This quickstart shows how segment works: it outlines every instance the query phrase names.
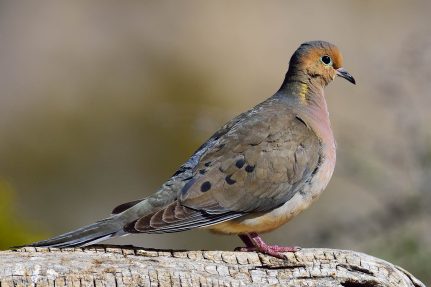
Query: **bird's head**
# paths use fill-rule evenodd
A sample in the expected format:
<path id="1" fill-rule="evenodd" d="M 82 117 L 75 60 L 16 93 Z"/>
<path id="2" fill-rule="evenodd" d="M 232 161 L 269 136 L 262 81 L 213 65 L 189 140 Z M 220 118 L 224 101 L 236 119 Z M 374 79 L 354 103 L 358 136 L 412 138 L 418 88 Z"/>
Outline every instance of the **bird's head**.
<path id="1" fill-rule="evenodd" d="M 295 52 L 291 58 L 289 68 L 288 74 L 307 77 L 311 81 L 325 86 L 330 82 L 335 79 L 336 76 L 339 76 L 354 84 L 356 83 L 354 78 L 343 67 L 343 58 L 338 48 L 333 44 L 323 41 L 310 41 L 302 44 Z"/>

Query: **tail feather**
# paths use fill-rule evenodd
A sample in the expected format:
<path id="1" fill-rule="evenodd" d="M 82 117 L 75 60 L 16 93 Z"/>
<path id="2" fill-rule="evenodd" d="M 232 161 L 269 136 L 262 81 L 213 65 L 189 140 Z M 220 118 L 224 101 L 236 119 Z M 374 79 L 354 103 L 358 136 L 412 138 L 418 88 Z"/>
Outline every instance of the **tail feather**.
<path id="1" fill-rule="evenodd" d="M 156 193 L 154 198 L 150 197 L 127 207 L 123 206 L 115 211 L 119 214 L 114 214 L 107 218 L 94 223 L 49 239 L 36 242 L 25 246 L 40 247 L 47 247 L 64 248 L 90 245 L 107 239 L 113 237 L 122 236 L 128 233 L 124 231 L 124 226 L 129 222 L 134 221 L 143 216 L 153 213 L 160 208 L 155 207 L 155 204 L 161 205 L 159 201 L 165 202 L 171 200 L 168 196 L 161 197 Z"/>
<path id="2" fill-rule="evenodd" d="M 94 223 L 49 239 L 33 243 L 25 246 L 40 247 L 49 247 L 64 248 L 90 245 L 107 239 L 113 237 L 122 236 L 127 234 L 124 228 L 128 223 L 133 222 L 140 218 L 156 212 L 173 201 L 175 200 L 176 193 L 169 189 L 163 189 L 153 195 L 140 201 L 124 204 L 115 209 L 114 214 L 107 218 Z"/>
<path id="3" fill-rule="evenodd" d="M 116 216 L 113 216 L 94 223 L 64 234 L 45 240 L 33 243 L 27 246 L 38 247 L 50 247 L 63 248 L 81 246 L 93 244 L 100 241 L 107 239 L 114 236 L 123 234 L 123 226 Z"/>

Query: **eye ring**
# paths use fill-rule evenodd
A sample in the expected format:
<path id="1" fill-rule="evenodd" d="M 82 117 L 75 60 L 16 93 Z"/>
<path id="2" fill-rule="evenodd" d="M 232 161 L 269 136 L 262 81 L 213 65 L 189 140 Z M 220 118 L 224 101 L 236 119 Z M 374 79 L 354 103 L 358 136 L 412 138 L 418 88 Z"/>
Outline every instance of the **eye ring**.
<path id="1" fill-rule="evenodd" d="M 330 66 L 328 65 L 332 65 L 332 60 L 330 56 L 326 55 L 322 56 L 320 59 L 324 64 Z"/>

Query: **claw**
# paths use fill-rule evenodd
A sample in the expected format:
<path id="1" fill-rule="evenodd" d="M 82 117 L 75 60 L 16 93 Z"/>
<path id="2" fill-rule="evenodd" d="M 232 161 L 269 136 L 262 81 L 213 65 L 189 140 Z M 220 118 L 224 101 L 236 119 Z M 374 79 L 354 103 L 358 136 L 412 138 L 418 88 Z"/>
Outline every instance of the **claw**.
<path id="1" fill-rule="evenodd" d="M 296 252 L 302 249 L 300 248 L 302 247 L 294 246 L 285 246 L 269 245 L 270 248 L 276 250 L 274 251 L 283 252 Z"/>
<path id="2" fill-rule="evenodd" d="M 242 252 L 249 252 L 258 251 L 256 247 L 237 247 L 233 250 L 235 251 Z"/>

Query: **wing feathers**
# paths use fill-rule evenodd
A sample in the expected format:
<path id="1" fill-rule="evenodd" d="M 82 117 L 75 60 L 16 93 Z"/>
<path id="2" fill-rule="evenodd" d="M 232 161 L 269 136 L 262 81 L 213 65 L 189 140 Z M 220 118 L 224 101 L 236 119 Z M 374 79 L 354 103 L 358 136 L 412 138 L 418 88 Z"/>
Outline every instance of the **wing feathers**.
<path id="1" fill-rule="evenodd" d="M 203 211 L 195 210 L 183 206 L 177 201 L 176 201 L 165 208 L 156 212 L 156 213 L 143 217 L 125 226 L 124 230 L 131 233 L 168 233 L 189 230 L 194 228 L 203 227 L 211 225 L 242 216 L 244 214 L 233 212 L 226 212 L 222 214 L 208 214 Z"/>

